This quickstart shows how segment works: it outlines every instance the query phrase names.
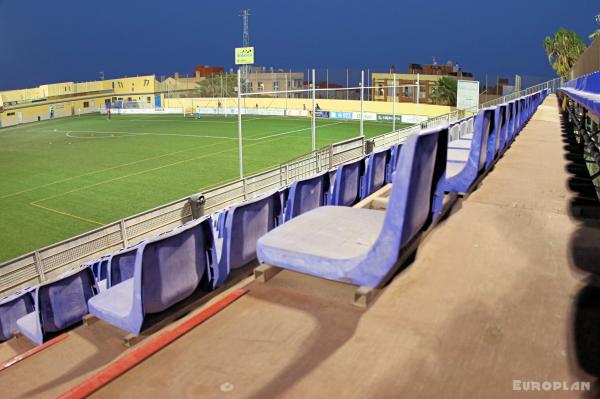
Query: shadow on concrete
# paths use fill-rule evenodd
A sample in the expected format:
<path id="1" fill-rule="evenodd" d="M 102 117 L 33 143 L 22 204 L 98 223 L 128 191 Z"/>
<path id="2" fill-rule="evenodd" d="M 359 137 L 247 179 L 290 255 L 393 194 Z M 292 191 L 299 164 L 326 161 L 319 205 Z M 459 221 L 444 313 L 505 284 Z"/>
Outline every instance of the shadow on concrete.
<path id="1" fill-rule="evenodd" d="M 310 315 L 315 322 L 316 328 L 305 342 L 301 353 L 296 356 L 290 364 L 272 377 L 270 382 L 246 397 L 254 399 L 285 397 L 287 392 L 309 374 L 315 370 L 343 346 L 354 334 L 364 311 L 348 303 L 340 303 L 335 294 L 322 289 L 329 283 L 312 279 L 315 284 L 315 291 L 307 294 L 289 287 L 276 287 L 277 281 L 280 276 L 276 277 L 264 285 L 257 284 L 247 295 L 265 302 L 273 302 Z M 302 288 L 306 288 L 306 282 L 303 282 Z M 315 292 L 321 291 L 320 295 Z M 335 288 L 331 286 L 327 288 Z"/>
<path id="2" fill-rule="evenodd" d="M 600 203 L 586 164 L 586 160 L 584 156 L 584 146 L 577 141 L 574 131 L 575 126 L 568 119 L 568 114 L 561 112 L 561 126 L 564 155 L 566 162 L 565 170 L 570 174 L 567 184 L 573 195 L 568 199 L 570 216 L 579 221 L 579 225 L 570 238 L 569 249 L 569 262 L 575 273 L 589 273 L 584 286 L 580 289 L 573 301 L 572 310 L 572 323 L 573 327 L 571 334 L 574 361 L 580 370 L 594 377 L 593 397 L 597 397 L 600 392 L 600 238 Z"/>

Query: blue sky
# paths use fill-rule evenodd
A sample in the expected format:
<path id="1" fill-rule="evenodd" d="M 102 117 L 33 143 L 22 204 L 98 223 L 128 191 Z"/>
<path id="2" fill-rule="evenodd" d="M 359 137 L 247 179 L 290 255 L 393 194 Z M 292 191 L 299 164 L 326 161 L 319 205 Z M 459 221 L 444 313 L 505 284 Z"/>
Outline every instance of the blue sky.
<path id="1" fill-rule="evenodd" d="M 391 64 L 404 71 L 409 63 L 429 63 L 434 55 L 440 63 L 451 59 L 483 79 L 486 73 L 492 81 L 496 75 L 512 76 L 516 73 L 540 78 L 553 76 L 543 50 L 543 38 L 561 27 L 576 30 L 588 43 L 587 36 L 597 25 L 592 16 L 600 12 L 600 2 L 596 0 L 517 0 L 405 1 L 303 0 L 298 2 L 267 0 L 245 1 L 201 1 L 105 0 L 101 2 L 65 0 L 0 0 L 0 90 L 32 86 L 50 82 L 95 80 L 103 70 L 106 77 L 152 73 L 167 75 L 174 72 L 191 73 L 195 64 L 233 66 L 233 48 L 241 44 L 241 18 L 237 16 L 241 8 L 251 8 L 250 28 L 252 44 L 256 47 L 257 63 L 261 65 L 304 70 L 308 67 L 340 69 L 348 68 L 386 71 Z"/>

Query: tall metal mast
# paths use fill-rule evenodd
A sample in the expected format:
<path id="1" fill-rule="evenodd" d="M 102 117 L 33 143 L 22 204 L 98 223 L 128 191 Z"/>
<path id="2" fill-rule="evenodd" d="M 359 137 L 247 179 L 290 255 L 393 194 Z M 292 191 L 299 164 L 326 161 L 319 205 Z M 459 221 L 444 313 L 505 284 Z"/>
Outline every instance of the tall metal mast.
<path id="1" fill-rule="evenodd" d="M 250 9 L 245 9 L 240 12 L 240 15 L 243 19 L 243 47 L 249 47 L 250 45 L 249 23 Z M 242 70 L 244 77 L 244 86 L 247 86 L 248 78 L 248 73 L 249 69 L 248 65 L 243 65 Z"/>

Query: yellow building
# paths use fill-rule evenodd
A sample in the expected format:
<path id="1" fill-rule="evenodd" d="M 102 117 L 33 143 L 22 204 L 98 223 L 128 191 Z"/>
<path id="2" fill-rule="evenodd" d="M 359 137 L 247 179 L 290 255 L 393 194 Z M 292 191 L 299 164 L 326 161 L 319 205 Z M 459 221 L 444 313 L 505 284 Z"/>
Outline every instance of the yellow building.
<path id="1" fill-rule="evenodd" d="M 12 126 L 18 124 L 76 115 L 98 111 L 109 103 L 121 100 L 126 101 L 138 101 L 151 104 L 161 103 L 160 96 L 157 102 L 156 95 L 160 92 L 158 83 L 154 75 L 146 75 L 144 76 L 128 77 L 88 82 L 66 82 L 47 84 L 34 88 L 4 91 L 0 92 L 0 127 Z"/>
<path id="2" fill-rule="evenodd" d="M 419 91 L 418 98 L 420 103 L 431 104 L 432 102 L 431 97 L 437 81 L 444 76 L 448 76 L 464 80 L 473 80 L 473 73 L 463 71 L 451 62 L 445 64 L 427 64 L 423 67 L 418 64 L 411 64 L 408 69 L 408 73 L 396 73 L 396 102 L 417 102 L 417 79 L 419 86 Z M 371 79 L 371 91 L 372 99 L 376 101 L 393 101 L 393 94 L 394 76 L 393 72 L 388 73 L 373 73 Z"/>

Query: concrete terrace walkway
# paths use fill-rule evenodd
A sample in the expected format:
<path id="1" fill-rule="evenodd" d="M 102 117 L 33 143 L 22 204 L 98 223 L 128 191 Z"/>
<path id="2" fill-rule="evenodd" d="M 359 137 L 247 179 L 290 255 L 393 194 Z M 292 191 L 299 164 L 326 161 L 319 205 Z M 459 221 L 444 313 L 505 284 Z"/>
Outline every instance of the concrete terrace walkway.
<path id="1" fill-rule="evenodd" d="M 505 155 L 472 195 L 457 205 L 452 215 L 429 235 L 421 245 L 414 262 L 392 281 L 372 306 L 365 310 L 350 305 L 351 287 L 284 271 L 265 284 L 250 282 L 248 294 L 93 395 L 102 398 L 129 397 L 284 398 L 571 398 L 592 397 L 591 393 L 567 391 L 531 392 L 513 391 L 514 380 L 558 383 L 593 382 L 600 373 L 600 287 L 593 284 L 587 271 L 600 271 L 600 222 L 578 216 L 580 158 L 566 152 L 570 148 L 562 131 L 555 97 L 547 99 Z M 77 329 L 70 338 L 0 374 L 0 391 L 8 396 L 54 396 L 84 379 L 119 354 L 121 333 L 101 322 Z"/>

